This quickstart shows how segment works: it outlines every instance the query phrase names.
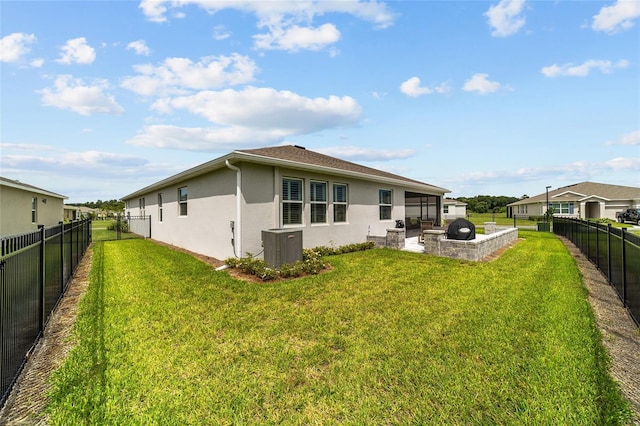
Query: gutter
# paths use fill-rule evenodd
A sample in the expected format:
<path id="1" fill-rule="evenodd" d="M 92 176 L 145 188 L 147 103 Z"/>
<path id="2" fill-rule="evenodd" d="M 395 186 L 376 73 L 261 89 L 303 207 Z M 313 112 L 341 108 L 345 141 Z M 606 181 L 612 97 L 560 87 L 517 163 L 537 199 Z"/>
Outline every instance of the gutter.
<path id="1" fill-rule="evenodd" d="M 237 258 L 238 256 L 237 251 L 242 255 L 241 244 L 241 232 L 242 228 L 241 223 L 241 197 L 242 193 L 241 184 L 241 169 L 231 164 L 229 160 L 225 160 L 225 165 L 230 169 L 236 171 L 236 219 L 235 224 L 232 225 L 232 232 L 233 234 L 232 243 L 234 254 Z"/>

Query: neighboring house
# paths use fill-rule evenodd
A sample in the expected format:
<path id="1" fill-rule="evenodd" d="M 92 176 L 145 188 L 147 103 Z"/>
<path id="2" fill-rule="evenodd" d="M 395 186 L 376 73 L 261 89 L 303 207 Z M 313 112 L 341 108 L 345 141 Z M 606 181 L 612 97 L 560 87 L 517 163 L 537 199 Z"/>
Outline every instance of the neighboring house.
<path id="1" fill-rule="evenodd" d="M 128 216 L 151 216 L 151 238 L 220 259 L 236 256 L 241 257 L 249 253 L 257 256 L 262 253 L 262 231 L 279 228 L 302 229 L 303 246 L 307 248 L 333 245 L 338 246 L 366 241 L 367 235 L 385 235 L 388 228 L 394 228 L 397 220 L 405 220 L 406 204 L 420 203 L 440 223 L 442 198 L 449 190 L 328 156 L 296 146 L 279 146 L 256 149 L 238 150 L 148 186 L 122 198 L 126 205 L 125 211 Z"/>
<path id="2" fill-rule="evenodd" d="M 55 193 L 11 179 L 0 177 L 0 237 L 26 233 L 36 230 L 39 224 L 47 226 L 58 225 L 63 219 L 63 207 L 66 196 Z"/>
<path id="3" fill-rule="evenodd" d="M 68 221 L 76 220 L 81 218 L 81 212 L 80 207 L 69 205 L 64 205 L 64 218 L 67 222 Z"/>
<path id="4" fill-rule="evenodd" d="M 634 187 L 588 182 L 582 182 L 551 190 L 548 194 L 548 203 L 554 210 L 554 216 L 571 217 L 586 219 L 598 219 L 603 218 L 616 220 L 616 212 L 629 208 L 640 208 L 640 187 Z M 543 216 L 547 210 L 547 192 L 544 193 L 512 203 L 507 206 L 507 217 L 513 217 Z"/>
<path id="5" fill-rule="evenodd" d="M 459 218 L 465 218 L 467 214 L 466 210 L 467 204 L 461 201 L 455 199 L 449 198 L 445 198 L 443 202 L 443 215 L 444 219 L 449 220 L 453 220 Z"/>

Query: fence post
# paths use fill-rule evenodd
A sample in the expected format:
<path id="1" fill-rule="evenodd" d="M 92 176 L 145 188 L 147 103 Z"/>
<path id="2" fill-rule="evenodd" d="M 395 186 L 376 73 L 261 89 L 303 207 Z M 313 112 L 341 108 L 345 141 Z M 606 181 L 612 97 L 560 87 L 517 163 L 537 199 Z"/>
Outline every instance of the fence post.
<path id="1" fill-rule="evenodd" d="M 622 228 L 621 236 L 622 248 L 622 288 L 623 292 L 622 297 L 624 306 L 627 307 L 627 293 L 626 272 L 627 268 L 626 267 L 626 241 L 625 243 L 626 228 Z"/>
<path id="2" fill-rule="evenodd" d="M 596 221 L 596 265 L 599 270 L 600 268 L 600 254 L 599 235 L 599 225 Z"/>
<path id="3" fill-rule="evenodd" d="M 151 226 L 152 228 L 151 219 L 151 215 L 148 216 L 149 226 L 149 232 L 148 237 L 150 240 L 151 236 Z"/>
<path id="4" fill-rule="evenodd" d="M 39 312 L 39 330 L 41 333 L 44 329 L 44 324 L 46 316 L 45 311 L 46 307 L 45 298 L 45 262 L 45 240 L 46 238 L 44 225 L 38 225 L 38 229 L 40 234 L 40 248 L 39 287 L 39 300 L 40 306 L 38 310 Z"/>
<path id="5" fill-rule="evenodd" d="M 612 260 L 611 253 L 611 231 L 612 227 L 610 222 L 607 225 L 607 263 L 608 267 L 607 274 L 608 281 L 611 282 L 611 258 Z"/>
<path id="6" fill-rule="evenodd" d="M 60 263 L 61 267 L 60 269 L 61 281 L 60 279 L 61 285 L 61 295 L 64 291 L 64 286 L 65 288 L 64 280 L 65 282 L 64 275 L 64 264 L 65 266 L 64 259 L 64 222 L 60 220 L 59 224 L 60 228 Z"/>
<path id="7" fill-rule="evenodd" d="M 117 215 L 116 231 L 117 235 L 117 240 L 121 240 L 121 217 L 119 212 Z"/>

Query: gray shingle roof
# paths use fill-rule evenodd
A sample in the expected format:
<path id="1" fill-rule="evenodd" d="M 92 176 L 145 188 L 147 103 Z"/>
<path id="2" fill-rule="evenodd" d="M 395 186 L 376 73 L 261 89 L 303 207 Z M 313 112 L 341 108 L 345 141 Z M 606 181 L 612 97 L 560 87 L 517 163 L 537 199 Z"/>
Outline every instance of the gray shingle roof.
<path id="1" fill-rule="evenodd" d="M 233 164 L 244 162 L 252 162 L 270 165 L 276 165 L 285 167 L 319 171 L 329 174 L 346 175 L 363 179 L 375 180 L 402 185 L 406 185 L 407 189 L 419 193 L 425 192 L 446 193 L 451 192 L 450 190 L 376 169 L 364 166 L 292 145 L 236 150 L 226 155 L 199 165 L 150 185 L 125 196 L 121 199 L 127 200 L 163 187 L 190 179 L 217 169 L 224 168 L 227 161 Z"/>
<path id="2" fill-rule="evenodd" d="M 549 191 L 549 201 L 552 202 L 554 197 L 561 194 L 567 194 L 562 200 L 572 200 L 576 201 L 587 197 L 594 196 L 609 200 L 640 200 L 640 187 L 633 187 L 592 182 L 583 182 L 572 184 Z M 546 202 L 546 192 L 509 204 L 509 206 Z"/>
<path id="3" fill-rule="evenodd" d="M 316 166 L 325 167 L 338 170 L 360 173 L 368 175 L 400 180 L 412 183 L 425 185 L 425 183 L 376 169 L 343 160 L 293 145 L 269 147 L 255 149 L 237 150 L 238 152 L 277 159 L 284 160 Z M 447 189 L 443 191 L 449 192 Z"/>

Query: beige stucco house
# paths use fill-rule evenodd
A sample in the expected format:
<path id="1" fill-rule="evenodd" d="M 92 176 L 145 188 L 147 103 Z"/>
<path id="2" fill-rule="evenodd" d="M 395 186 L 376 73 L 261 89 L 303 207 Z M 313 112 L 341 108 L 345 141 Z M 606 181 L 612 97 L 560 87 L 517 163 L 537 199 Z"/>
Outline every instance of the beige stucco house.
<path id="1" fill-rule="evenodd" d="M 467 204 L 461 201 L 455 199 L 449 198 L 445 198 L 443 201 L 443 217 L 447 220 L 454 220 L 458 218 L 465 218 L 467 214 L 466 210 Z"/>
<path id="2" fill-rule="evenodd" d="M 63 220 L 64 201 L 67 197 L 59 194 L 11 179 L 0 177 L 0 233 L 2 237 L 30 232 L 36 230 L 38 225 L 53 226 Z"/>
<path id="3" fill-rule="evenodd" d="M 598 219 L 603 218 L 615 220 L 617 211 L 621 211 L 630 208 L 640 208 L 640 187 L 633 187 L 590 182 L 579 183 L 549 190 L 548 195 L 549 207 L 554 208 L 554 216 L 571 217 L 586 219 Z M 507 206 L 507 217 L 514 217 L 539 216 L 544 215 L 547 210 L 547 192 L 512 203 Z"/>
<path id="4" fill-rule="evenodd" d="M 450 190 L 335 158 L 296 146 L 278 146 L 255 149 L 238 150 L 148 186 L 123 197 L 126 204 L 125 213 L 130 216 L 151 216 L 152 238 L 202 254 L 221 259 L 236 256 L 242 257 L 249 253 L 258 256 L 263 251 L 262 231 L 273 229 L 301 229 L 304 248 L 333 245 L 338 246 L 366 241 L 367 235 L 385 235 L 387 229 L 396 227 L 396 220 L 405 220 L 407 199 L 423 203 L 423 212 L 440 222 L 443 195 Z"/>

